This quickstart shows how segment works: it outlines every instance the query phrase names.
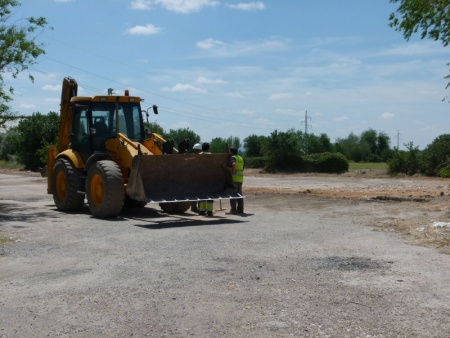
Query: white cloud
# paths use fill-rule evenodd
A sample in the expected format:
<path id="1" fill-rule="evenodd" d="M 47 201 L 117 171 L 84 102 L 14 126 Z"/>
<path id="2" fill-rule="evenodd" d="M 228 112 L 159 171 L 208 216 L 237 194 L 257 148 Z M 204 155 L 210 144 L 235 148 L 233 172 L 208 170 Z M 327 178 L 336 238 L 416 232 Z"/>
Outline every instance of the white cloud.
<path id="1" fill-rule="evenodd" d="M 41 87 L 42 90 L 49 91 L 59 91 L 61 90 L 61 86 L 59 85 L 45 85 Z"/>
<path id="2" fill-rule="evenodd" d="M 275 93 L 277 94 L 272 94 L 269 98 L 269 100 L 286 100 L 294 98 L 294 94 L 290 93 Z"/>
<path id="3" fill-rule="evenodd" d="M 255 112 L 247 109 L 242 109 L 241 111 L 240 109 L 240 114 L 247 116 L 255 116 L 256 114 Z"/>
<path id="4" fill-rule="evenodd" d="M 224 96 L 232 98 L 236 98 L 241 99 L 245 97 L 242 94 L 233 92 L 228 92 L 230 93 L 225 93 Z"/>
<path id="5" fill-rule="evenodd" d="M 157 27 L 152 24 L 148 24 L 144 26 L 138 25 L 134 27 L 127 30 L 127 33 L 131 35 L 151 35 L 158 34 L 161 30 L 161 28 Z"/>
<path id="6" fill-rule="evenodd" d="M 345 116 L 341 116 L 343 117 L 338 117 L 333 120 L 337 122 L 349 120 L 349 117 Z"/>
<path id="7" fill-rule="evenodd" d="M 265 118 L 259 118 L 255 120 L 255 123 L 260 126 L 273 126 L 277 124 L 273 121 Z"/>
<path id="8" fill-rule="evenodd" d="M 252 1 L 254 2 L 244 3 L 235 4 L 225 5 L 228 7 L 232 9 L 235 9 L 245 11 L 259 10 L 263 10 L 266 8 L 265 7 L 264 3 L 259 1 L 258 2 Z"/>
<path id="9" fill-rule="evenodd" d="M 390 120 L 395 118 L 395 114 L 389 112 L 385 112 L 381 114 L 381 118 L 384 120 Z"/>
<path id="10" fill-rule="evenodd" d="M 279 51 L 286 48 L 286 42 L 273 38 L 264 40 L 248 41 L 239 41 L 228 44 L 221 41 L 212 39 L 210 38 L 196 43 L 196 46 L 208 53 L 208 56 L 215 57 L 233 57 L 249 55 L 253 55 Z"/>
<path id="11" fill-rule="evenodd" d="M 192 128 L 191 124 L 189 122 L 185 121 L 180 121 L 170 127 L 170 129 L 175 129 L 173 130 L 182 129 Z"/>
<path id="12" fill-rule="evenodd" d="M 60 103 L 60 99 L 58 98 L 47 98 L 43 100 L 46 102 L 51 103 Z"/>
<path id="13" fill-rule="evenodd" d="M 210 39 L 203 40 L 196 43 L 196 46 L 201 49 L 210 49 L 216 46 L 221 46 L 226 44 L 221 41 L 217 40 L 216 40 L 209 38 Z"/>
<path id="14" fill-rule="evenodd" d="M 300 117 L 304 115 L 304 112 L 300 112 L 292 109 L 277 109 L 276 112 L 281 115 L 289 116 Z"/>
<path id="15" fill-rule="evenodd" d="M 200 93 L 206 93 L 207 91 L 203 89 L 196 87 L 190 84 L 181 84 L 179 83 L 172 87 L 164 87 L 163 89 L 164 91 L 175 92 L 181 92 Z"/>
<path id="16" fill-rule="evenodd" d="M 20 104 L 20 107 L 24 109 L 34 109 L 37 107 L 33 104 L 29 104 L 23 103 L 24 104 Z"/>
<path id="17" fill-rule="evenodd" d="M 133 0 L 130 5 L 131 9 L 136 10 L 148 10 L 152 8 L 152 2 L 154 1 L 148 0 Z"/>
<path id="18" fill-rule="evenodd" d="M 196 81 L 196 83 L 201 84 L 226 84 L 227 82 L 221 79 L 208 79 L 204 77 L 198 77 Z"/>
<path id="19" fill-rule="evenodd" d="M 154 0 L 149 3 L 152 4 L 159 5 L 167 10 L 185 14 L 187 13 L 199 11 L 205 7 L 212 7 L 221 4 L 217 1 L 211 0 Z M 142 1 L 144 0 L 139 0 Z"/>
<path id="20" fill-rule="evenodd" d="M 412 56 L 434 54 L 443 54 L 446 52 L 446 48 L 442 48 L 442 45 L 436 42 L 430 42 L 426 41 L 426 42 L 404 44 L 380 51 L 379 53 L 375 54 L 375 56 Z"/>

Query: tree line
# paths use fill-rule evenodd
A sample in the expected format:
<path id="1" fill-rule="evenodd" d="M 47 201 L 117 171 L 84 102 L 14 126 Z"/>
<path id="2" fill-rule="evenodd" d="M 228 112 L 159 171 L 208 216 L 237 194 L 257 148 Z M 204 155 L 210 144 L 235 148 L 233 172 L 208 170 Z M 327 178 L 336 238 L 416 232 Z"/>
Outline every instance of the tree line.
<path id="1" fill-rule="evenodd" d="M 268 169 L 307 170 L 341 172 L 348 168 L 346 161 L 384 161 L 388 163 L 390 174 L 404 173 L 410 175 L 417 173 L 450 177 L 449 161 L 450 149 L 450 136 L 446 134 L 440 136 L 421 152 L 412 142 L 405 144 L 407 151 L 391 148 L 389 137 L 384 133 L 369 129 L 358 135 L 352 133 L 345 138 L 338 139 L 333 144 L 325 133 L 318 136 L 291 129 L 285 132 L 273 131 L 269 136 L 251 135 L 245 138 L 242 144 L 239 138 L 231 136 L 227 139 L 215 138 L 210 141 L 212 152 L 223 152 L 230 146 L 235 146 L 243 151 L 248 163 Z M 25 169 L 35 170 L 46 163 L 46 147 L 57 142 L 58 114 L 51 112 L 46 115 L 36 113 L 26 119 L 16 115 L 9 106 L 14 90 L 10 85 L 8 89 L 3 78 L 5 74 L 14 78 L 26 71 L 37 62 L 37 58 L 44 53 L 43 44 L 37 41 L 37 37 L 44 31 L 51 28 L 44 17 L 15 18 L 14 13 L 21 4 L 18 0 L 4 0 L 0 4 L 0 128 L 6 129 L 4 123 L 20 118 L 18 125 L 0 134 L 0 160 L 15 161 L 24 165 Z M 445 48 L 450 42 L 449 28 L 450 24 L 449 14 L 450 4 L 449 0 L 437 0 L 425 2 L 413 0 L 390 0 L 391 3 L 398 3 L 399 7 L 389 17 L 389 25 L 403 34 L 407 41 L 413 34 L 420 33 L 422 39 L 427 38 L 441 42 Z M 166 131 L 155 123 L 149 129 L 177 142 L 188 139 L 194 144 L 200 141 L 200 136 L 188 128 Z M 29 73 L 29 77 L 33 82 L 33 76 Z"/>
<path id="2" fill-rule="evenodd" d="M 282 131 L 275 130 L 268 136 L 252 134 L 241 141 L 239 137 L 231 136 L 227 138 L 217 137 L 210 140 L 204 140 L 194 131 L 188 128 L 171 129 L 167 131 L 156 122 L 146 124 L 146 128 L 150 131 L 159 134 L 168 140 L 173 140 L 175 146 L 184 141 L 189 141 L 191 151 L 195 143 L 210 142 L 210 151 L 214 153 L 223 153 L 228 151 L 229 147 L 233 146 L 239 149 L 239 153 L 245 158 L 247 167 L 263 168 L 268 171 L 282 170 L 286 171 L 309 172 L 314 171 L 340 173 L 348 170 L 348 162 L 387 162 L 391 175 L 402 174 L 412 175 L 421 174 L 433 176 L 450 177 L 450 135 L 445 134 L 438 137 L 422 151 L 411 142 L 405 145 L 408 150 L 400 150 L 396 148 L 391 148 L 389 136 L 383 132 L 376 131 L 370 128 L 359 135 L 351 133 L 346 138 L 339 138 L 333 143 L 327 135 L 323 133 L 319 135 L 309 134 L 293 129 Z M 0 134 L 0 160 L 16 162 L 23 165 L 24 169 L 36 171 L 47 164 L 47 147 L 58 143 L 59 113 L 51 112 L 45 115 L 38 112 L 28 117 L 21 118 L 17 125 Z"/>

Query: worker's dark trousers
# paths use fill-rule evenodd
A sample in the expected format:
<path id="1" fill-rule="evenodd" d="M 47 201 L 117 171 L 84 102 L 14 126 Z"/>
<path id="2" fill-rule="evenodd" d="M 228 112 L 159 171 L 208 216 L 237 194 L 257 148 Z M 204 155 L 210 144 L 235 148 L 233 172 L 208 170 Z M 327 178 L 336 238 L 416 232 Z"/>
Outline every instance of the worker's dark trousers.
<path id="1" fill-rule="evenodd" d="M 236 211 L 241 213 L 244 212 L 244 202 L 243 198 L 238 198 L 240 199 L 230 199 L 230 204 L 231 210 Z M 234 182 L 235 190 L 238 193 L 242 196 L 243 195 L 242 190 L 243 183 L 240 183 Z"/>

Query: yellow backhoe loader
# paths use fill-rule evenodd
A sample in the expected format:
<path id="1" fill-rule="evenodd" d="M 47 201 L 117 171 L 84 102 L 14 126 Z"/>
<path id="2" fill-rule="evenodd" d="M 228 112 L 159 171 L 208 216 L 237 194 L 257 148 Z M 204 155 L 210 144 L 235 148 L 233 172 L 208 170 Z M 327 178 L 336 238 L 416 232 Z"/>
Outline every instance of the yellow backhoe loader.
<path id="1" fill-rule="evenodd" d="M 57 147 L 48 147 L 48 182 L 47 193 L 52 194 L 57 209 L 69 212 L 80 210 L 83 206 L 86 197 L 92 216 L 100 218 L 117 217 L 125 206 L 143 207 L 148 203 L 157 203 L 165 213 L 184 213 L 194 201 L 209 199 L 226 199 L 242 197 L 234 192 L 231 174 L 228 168 L 229 154 L 213 154 L 205 155 L 179 154 L 171 142 L 164 139 L 161 135 L 144 130 L 144 112 L 141 108 L 141 98 L 129 95 L 127 90 L 123 96 L 109 94 L 89 97 L 77 96 L 78 84 L 74 79 L 68 77 L 63 80 L 61 100 L 59 135 L 59 143 Z M 153 105 L 153 110 L 157 114 L 157 107 Z"/>

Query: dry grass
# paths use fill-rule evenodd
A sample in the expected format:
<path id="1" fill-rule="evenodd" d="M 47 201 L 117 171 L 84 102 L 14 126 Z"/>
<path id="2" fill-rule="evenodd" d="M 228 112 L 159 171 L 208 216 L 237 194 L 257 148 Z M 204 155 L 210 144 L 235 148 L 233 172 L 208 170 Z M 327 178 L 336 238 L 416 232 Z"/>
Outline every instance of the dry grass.
<path id="1" fill-rule="evenodd" d="M 5 244 L 13 242 L 13 241 L 14 240 L 9 237 L 2 234 L 0 234 L 0 246 L 4 245 Z"/>
<path id="2" fill-rule="evenodd" d="M 426 203 L 412 203 L 406 208 L 410 210 L 414 209 L 414 212 L 406 213 L 399 212 L 397 217 L 391 215 L 379 220 L 377 226 L 386 231 L 393 231 L 403 236 L 408 243 L 436 248 L 445 253 L 450 254 L 450 226 L 446 225 L 450 222 L 450 213 L 448 209 L 450 198 L 447 196 L 442 198 L 435 198 Z M 446 226 L 442 227 L 433 226 L 437 222 L 443 222 Z"/>

